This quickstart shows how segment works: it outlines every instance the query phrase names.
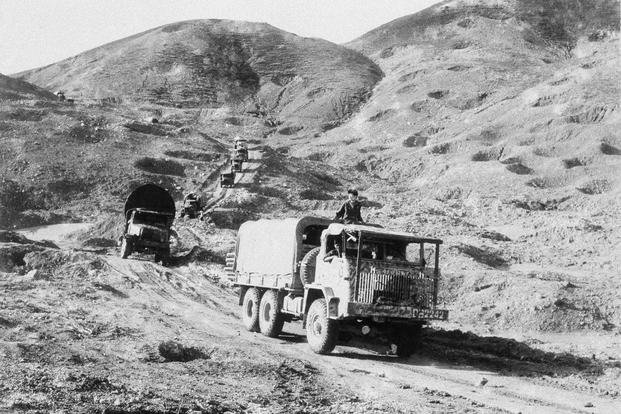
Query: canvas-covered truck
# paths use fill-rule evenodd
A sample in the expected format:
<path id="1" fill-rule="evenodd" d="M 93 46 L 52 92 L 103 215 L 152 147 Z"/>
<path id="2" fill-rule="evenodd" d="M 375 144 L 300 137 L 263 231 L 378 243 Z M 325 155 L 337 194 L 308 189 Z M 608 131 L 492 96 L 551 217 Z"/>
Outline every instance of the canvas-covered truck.
<path id="1" fill-rule="evenodd" d="M 235 251 L 226 259 L 235 284 L 239 289 L 239 303 L 242 308 L 242 320 L 247 329 L 275 338 L 281 333 L 284 322 L 301 320 L 306 330 L 308 343 L 314 352 L 322 354 L 331 352 L 337 343 L 358 340 L 387 344 L 398 356 L 408 356 L 415 350 L 419 340 L 422 326 L 433 320 L 447 320 L 449 311 L 437 308 L 438 281 L 440 276 L 439 263 L 439 247 L 443 242 L 438 239 L 416 237 L 409 233 L 390 231 L 377 226 L 335 223 L 328 219 L 315 217 L 293 219 L 247 221 L 240 226 Z"/>
<path id="2" fill-rule="evenodd" d="M 124 231 L 121 241 L 121 257 L 126 258 L 133 252 L 155 253 L 155 261 L 160 261 L 164 264 L 168 263 L 170 256 L 170 246 L 171 228 L 175 215 L 175 202 L 167 190 L 154 184 L 145 184 L 135 189 L 127 198 L 124 208 L 125 222 Z"/>

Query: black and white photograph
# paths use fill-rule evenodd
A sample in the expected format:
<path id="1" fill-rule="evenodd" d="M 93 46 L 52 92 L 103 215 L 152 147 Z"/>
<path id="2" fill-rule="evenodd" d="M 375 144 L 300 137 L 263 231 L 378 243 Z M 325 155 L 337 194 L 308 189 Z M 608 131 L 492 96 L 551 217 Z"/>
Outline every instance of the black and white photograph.
<path id="1" fill-rule="evenodd" d="M 0 0 L 0 414 L 390 414 L 621 413 L 621 5 L 613 0 Z"/>

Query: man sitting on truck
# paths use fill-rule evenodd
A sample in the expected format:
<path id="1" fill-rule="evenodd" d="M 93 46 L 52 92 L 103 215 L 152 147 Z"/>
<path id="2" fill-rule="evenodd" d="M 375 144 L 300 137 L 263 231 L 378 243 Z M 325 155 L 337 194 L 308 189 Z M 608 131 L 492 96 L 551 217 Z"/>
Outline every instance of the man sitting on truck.
<path id="1" fill-rule="evenodd" d="M 348 200 L 344 203 L 336 214 L 335 219 L 342 222 L 346 224 L 360 224 L 364 223 L 362 219 L 360 209 L 362 204 L 358 200 L 358 190 L 351 188 L 348 191 Z"/>

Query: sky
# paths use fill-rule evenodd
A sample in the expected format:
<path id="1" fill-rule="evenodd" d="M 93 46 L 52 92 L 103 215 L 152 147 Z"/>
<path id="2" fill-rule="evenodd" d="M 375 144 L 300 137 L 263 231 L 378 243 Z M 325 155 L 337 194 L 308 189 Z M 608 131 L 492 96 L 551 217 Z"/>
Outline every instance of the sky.
<path id="1" fill-rule="evenodd" d="M 402 16 L 414 13 L 440 1 L 437 0 L 104 0 L 0 0 L 0 73 L 8 75 L 24 70 L 46 65 L 80 53 L 98 46 L 165 24 L 184 20 L 213 18 L 263 22 L 304 37 L 318 37 L 337 43 L 345 43 L 376 27 Z"/>

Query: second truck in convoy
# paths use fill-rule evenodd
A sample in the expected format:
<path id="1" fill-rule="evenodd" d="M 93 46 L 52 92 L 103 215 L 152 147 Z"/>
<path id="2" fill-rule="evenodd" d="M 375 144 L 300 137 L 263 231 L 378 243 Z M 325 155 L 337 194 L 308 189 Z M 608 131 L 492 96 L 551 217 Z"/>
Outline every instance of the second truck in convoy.
<path id="1" fill-rule="evenodd" d="M 328 219 L 316 217 L 306 217 L 297 219 L 247 221 L 239 229 L 235 251 L 227 259 L 236 284 L 240 289 L 239 303 L 242 307 L 242 319 L 247 329 L 275 338 L 281 333 L 284 323 L 301 319 L 306 329 L 308 342 L 313 351 L 322 354 L 331 352 L 337 343 L 360 338 L 392 345 L 399 356 L 408 356 L 416 349 L 422 326 L 433 320 L 447 320 L 448 310 L 437 308 L 439 269 L 439 248 L 442 243 L 439 239 L 417 237 L 409 233 L 390 231 L 377 226 L 335 223 Z"/>

